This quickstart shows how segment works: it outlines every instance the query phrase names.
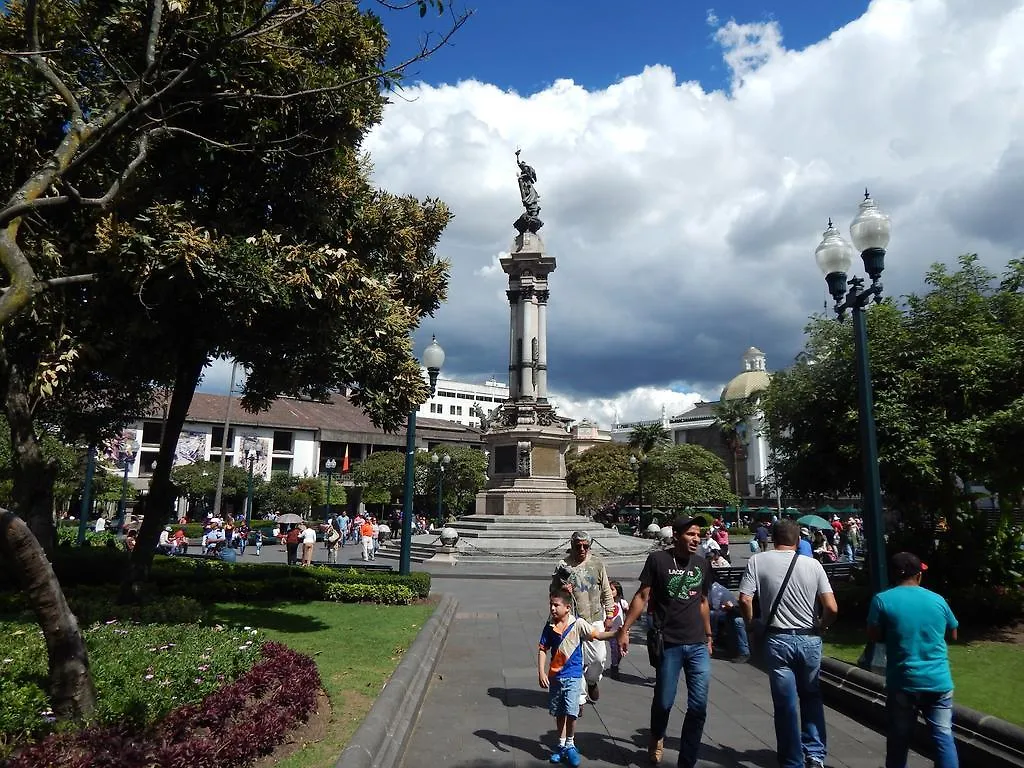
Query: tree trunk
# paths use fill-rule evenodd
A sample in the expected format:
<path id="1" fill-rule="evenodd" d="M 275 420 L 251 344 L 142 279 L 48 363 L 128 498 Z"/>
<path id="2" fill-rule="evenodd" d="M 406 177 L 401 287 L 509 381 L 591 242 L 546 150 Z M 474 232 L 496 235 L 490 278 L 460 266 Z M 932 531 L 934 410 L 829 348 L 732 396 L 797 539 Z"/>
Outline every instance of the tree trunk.
<path id="1" fill-rule="evenodd" d="M 56 543 L 56 534 L 53 518 L 53 488 L 57 470 L 53 462 L 44 456 L 35 431 L 33 412 L 28 391 L 29 382 L 25 381 L 21 370 L 10 362 L 1 343 L 0 345 L 0 378 L 2 382 L 4 398 L 4 411 L 10 427 L 12 453 L 13 499 L 16 511 L 25 521 L 47 556 L 51 556 Z"/>
<path id="2" fill-rule="evenodd" d="M 61 720 L 82 719 L 92 714 L 96 706 L 96 693 L 90 673 L 87 650 L 76 619 L 69 607 L 51 565 L 38 541 L 24 521 L 18 516 L 8 510 L 0 510 L 0 554 L 16 574 L 22 588 L 26 593 L 46 641 L 49 664 L 49 692 L 54 713 Z"/>
<path id="3" fill-rule="evenodd" d="M 147 580 L 161 531 L 172 512 L 175 493 L 170 481 L 170 476 L 177 442 L 207 358 L 205 352 L 180 355 L 157 460 L 146 499 L 144 516 L 122 585 L 119 600 L 123 603 L 136 601 L 143 583 Z"/>

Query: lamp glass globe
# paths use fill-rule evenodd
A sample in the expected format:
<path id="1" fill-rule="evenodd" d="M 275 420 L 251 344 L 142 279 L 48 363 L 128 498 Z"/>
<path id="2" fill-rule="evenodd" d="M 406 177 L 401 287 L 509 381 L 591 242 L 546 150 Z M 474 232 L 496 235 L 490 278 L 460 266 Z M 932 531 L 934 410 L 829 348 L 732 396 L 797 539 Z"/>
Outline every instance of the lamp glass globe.
<path id="1" fill-rule="evenodd" d="M 850 246 L 842 237 L 830 220 L 827 228 L 823 234 L 823 238 L 815 250 L 815 259 L 823 274 L 827 276 L 836 273 L 848 274 L 852 261 L 852 250 Z"/>
<path id="2" fill-rule="evenodd" d="M 865 192 L 865 199 L 860 203 L 858 213 L 850 225 L 850 233 L 854 247 L 860 252 L 873 248 L 885 249 L 888 245 L 890 239 L 891 227 L 890 217 L 879 209 L 876 202 Z"/>

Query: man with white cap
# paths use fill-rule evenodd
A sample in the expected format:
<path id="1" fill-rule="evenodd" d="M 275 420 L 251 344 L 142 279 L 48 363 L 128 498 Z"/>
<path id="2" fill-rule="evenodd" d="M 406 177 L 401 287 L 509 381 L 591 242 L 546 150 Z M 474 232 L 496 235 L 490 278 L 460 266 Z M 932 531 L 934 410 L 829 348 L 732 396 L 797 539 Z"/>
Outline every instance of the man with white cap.
<path id="1" fill-rule="evenodd" d="M 604 562 L 600 557 L 591 553 L 592 538 L 587 531 L 577 530 L 572 534 L 570 554 L 559 563 L 553 576 L 552 588 L 563 587 L 572 594 L 575 604 L 575 615 L 590 623 L 611 630 L 615 611 L 614 598 Z M 600 695 L 598 686 L 607 662 L 607 646 L 603 640 L 587 640 L 583 647 L 584 677 L 587 683 L 587 693 L 581 695 L 581 703 L 585 703 L 588 695 L 591 701 L 597 701 Z"/>

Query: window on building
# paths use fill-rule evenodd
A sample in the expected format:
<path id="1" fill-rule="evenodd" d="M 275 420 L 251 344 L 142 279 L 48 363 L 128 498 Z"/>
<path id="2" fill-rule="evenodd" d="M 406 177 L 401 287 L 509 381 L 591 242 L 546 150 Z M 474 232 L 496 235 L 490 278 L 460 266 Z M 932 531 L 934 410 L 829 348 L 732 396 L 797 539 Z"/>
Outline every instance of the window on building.
<path id="1" fill-rule="evenodd" d="M 461 406 L 457 406 L 456 409 L 456 415 L 462 416 L 463 412 L 463 407 Z"/>
<path id="2" fill-rule="evenodd" d="M 449 415 L 455 415 L 456 413 L 456 406 L 452 405 L 450 408 Z"/>
<path id="3" fill-rule="evenodd" d="M 143 445 L 159 445 L 161 440 L 162 422 L 152 422 L 148 421 L 143 423 L 142 438 Z"/>
<path id="4" fill-rule="evenodd" d="M 140 453 L 140 458 L 139 477 L 151 477 L 153 474 L 153 465 L 157 460 L 158 454 L 156 451 L 148 452 L 145 451 Z"/>
<path id="5" fill-rule="evenodd" d="M 292 459 L 283 457 L 276 457 L 272 458 L 271 467 L 271 471 L 272 475 L 278 475 L 282 474 L 291 475 Z"/>
<path id="6" fill-rule="evenodd" d="M 291 453 L 293 449 L 293 433 L 289 431 L 275 431 L 273 434 L 273 453 Z"/>
<path id="7" fill-rule="evenodd" d="M 224 430 L 223 426 L 214 426 L 212 430 L 212 441 L 211 445 L 212 449 L 220 449 L 224 447 Z M 235 435 L 234 428 L 229 428 L 228 432 L 227 449 L 228 452 L 233 452 Z"/>

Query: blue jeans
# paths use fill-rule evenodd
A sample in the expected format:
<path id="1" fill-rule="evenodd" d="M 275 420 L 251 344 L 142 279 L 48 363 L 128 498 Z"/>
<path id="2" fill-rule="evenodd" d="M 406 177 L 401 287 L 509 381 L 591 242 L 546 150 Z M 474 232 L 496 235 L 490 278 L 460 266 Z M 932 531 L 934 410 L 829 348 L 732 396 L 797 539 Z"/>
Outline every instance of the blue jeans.
<path id="1" fill-rule="evenodd" d="M 666 732 L 670 713 L 673 707 L 680 677 L 680 672 L 684 672 L 687 689 L 687 707 L 682 727 L 680 752 L 678 764 L 681 768 L 693 768 L 696 763 L 707 713 L 708 695 L 711 672 L 710 657 L 706 644 L 666 644 L 661 664 L 657 667 L 655 689 L 651 709 L 651 734 L 653 739 L 663 739 Z"/>
<path id="2" fill-rule="evenodd" d="M 935 749 L 935 768 L 958 768 L 959 764 L 952 730 L 953 710 L 953 700 L 952 691 L 942 693 L 934 692 L 909 692 L 901 690 L 887 691 L 887 713 L 889 722 L 886 751 L 885 768 L 906 768 L 910 740 L 917 720 L 917 712 L 921 711 L 929 727 Z"/>
<path id="3" fill-rule="evenodd" d="M 822 652 L 821 636 L 768 634 L 767 643 L 767 659 L 773 704 L 778 756 L 781 768 L 803 768 L 806 760 L 811 759 L 824 763 L 826 755 L 826 732 L 824 710 L 819 678 Z"/>
<path id="4" fill-rule="evenodd" d="M 719 643 L 719 637 L 724 627 L 724 634 L 729 637 L 729 642 L 738 656 L 750 656 L 750 651 L 748 637 L 745 623 L 741 615 L 735 609 L 727 610 L 710 611 L 712 633 L 715 635 L 715 644 Z"/>

